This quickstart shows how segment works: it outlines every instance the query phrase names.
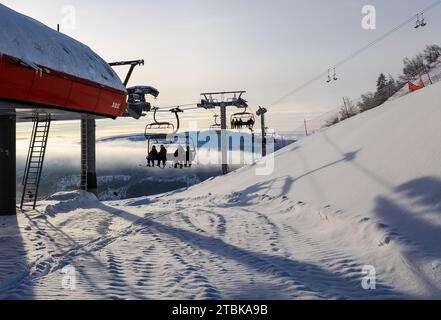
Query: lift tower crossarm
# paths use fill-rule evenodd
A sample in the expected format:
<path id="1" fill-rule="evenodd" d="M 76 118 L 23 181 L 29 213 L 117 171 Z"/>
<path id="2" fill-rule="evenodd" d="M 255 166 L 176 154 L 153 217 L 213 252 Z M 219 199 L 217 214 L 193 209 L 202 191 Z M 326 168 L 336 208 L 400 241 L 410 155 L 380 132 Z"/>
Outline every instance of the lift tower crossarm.
<path id="1" fill-rule="evenodd" d="M 202 96 L 213 95 L 217 95 L 234 94 L 238 94 L 240 95 L 239 98 L 244 94 L 247 92 L 245 91 L 225 91 L 223 92 L 215 92 L 201 93 Z"/>
<path id="2" fill-rule="evenodd" d="M 140 59 L 141 60 L 122 61 L 118 62 L 112 62 L 108 64 L 111 66 L 115 66 L 132 65 L 144 65 L 144 60 Z"/>
<path id="3" fill-rule="evenodd" d="M 210 92 L 201 94 L 204 98 L 198 106 L 198 108 L 212 109 L 218 107 L 223 107 L 234 106 L 238 108 L 247 108 L 248 106 L 247 101 L 242 98 L 242 95 L 247 91 L 225 91 L 223 92 Z M 231 98 L 225 100 L 225 95 L 235 95 Z M 223 99 L 213 99 L 213 96 L 221 96 Z"/>

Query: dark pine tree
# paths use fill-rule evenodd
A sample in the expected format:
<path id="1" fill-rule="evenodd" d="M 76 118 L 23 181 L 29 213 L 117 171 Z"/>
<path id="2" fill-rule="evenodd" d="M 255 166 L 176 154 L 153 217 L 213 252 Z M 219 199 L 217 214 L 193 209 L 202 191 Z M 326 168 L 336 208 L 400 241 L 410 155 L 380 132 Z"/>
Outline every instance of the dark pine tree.
<path id="1" fill-rule="evenodd" d="M 384 90 L 388 85 L 388 81 L 384 73 L 381 73 L 378 78 L 377 81 L 377 92 L 380 92 Z"/>

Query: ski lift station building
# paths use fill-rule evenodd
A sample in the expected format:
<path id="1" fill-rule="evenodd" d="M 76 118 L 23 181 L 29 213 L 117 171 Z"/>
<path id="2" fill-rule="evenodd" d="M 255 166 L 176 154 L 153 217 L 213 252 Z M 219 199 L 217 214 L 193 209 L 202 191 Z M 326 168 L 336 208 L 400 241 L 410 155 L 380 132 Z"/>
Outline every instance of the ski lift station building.
<path id="1" fill-rule="evenodd" d="M 50 121 L 59 120 L 82 120 L 82 163 L 82 174 L 85 182 L 89 174 L 88 187 L 93 187 L 95 159 L 95 118 L 115 118 L 123 115 L 126 110 L 127 92 L 126 87 L 108 63 L 87 46 L 28 17 L 14 11 L 0 4 L 0 176 L 0 215 L 12 215 L 16 213 L 16 122 L 34 122 L 34 130 L 28 157 L 30 188 L 33 183 L 38 185 L 41 174 L 41 168 L 38 169 L 38 162 L 42 165 Z M 31 171 L 34 162 L 37 170 Z"/>

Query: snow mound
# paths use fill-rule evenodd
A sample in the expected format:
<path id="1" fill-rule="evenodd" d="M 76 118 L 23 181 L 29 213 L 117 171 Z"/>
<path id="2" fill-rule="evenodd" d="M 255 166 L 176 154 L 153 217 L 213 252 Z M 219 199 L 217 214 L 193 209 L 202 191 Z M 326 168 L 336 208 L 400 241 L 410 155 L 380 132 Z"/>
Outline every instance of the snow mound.
<path id="1" fill-rule="evenodd" d="M 97 197 L 94 194 L 83 191 L 75 191 L 71 192 L 63 192 L 57 193 L 49 197 L 46 201 L 50 202 L 48 203 L 55 202 L 47 206 L 45 210 L 47 214 L 52 215 L 74 211 L 82 208 L 93 207 L 97 205 L 98 201 Z"/>
<path id="2" fill-rule="evenodd" d="M 88 80 L 120 90 L 127 91 L 117 75 L 107 63 L 87 46 L 65 35 L 54 30 L 31 18 L 16 12 L 1 4 L 0 5 L 0 54 L 4 54 L 18 58 L 24 63 L 37 69 L 37 65 L 46 67 Z"/>

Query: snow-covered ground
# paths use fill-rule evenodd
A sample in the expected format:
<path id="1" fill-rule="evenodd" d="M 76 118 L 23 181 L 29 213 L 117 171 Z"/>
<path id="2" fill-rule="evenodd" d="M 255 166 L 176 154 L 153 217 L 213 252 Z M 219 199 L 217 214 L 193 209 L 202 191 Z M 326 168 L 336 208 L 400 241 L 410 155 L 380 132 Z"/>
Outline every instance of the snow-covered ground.
<path id="1" fill-rule="evenodd" d="M 161 195 L 101 203 L 89 194 L 75 192 L 58 194 L 39 204 L 39 211 L 0 218 L 0 299 L 65 299 L 69 298 L 140 299 L 372 299 L 441 298 L 441 147 L 441 105 L 441 84 L 436 84 L 412 94 L 387 103 L 284 148 L 275 154 L 274 173 L 263 176 L 256 175 L 257 164 L 245 167 L 224 177 L 210 179 L 199 185 Z M 366 265 L 371 272 L 375 268 L 376 290 L 365 290 L 362 285 L 366 275 L 362 271 Z"/>

